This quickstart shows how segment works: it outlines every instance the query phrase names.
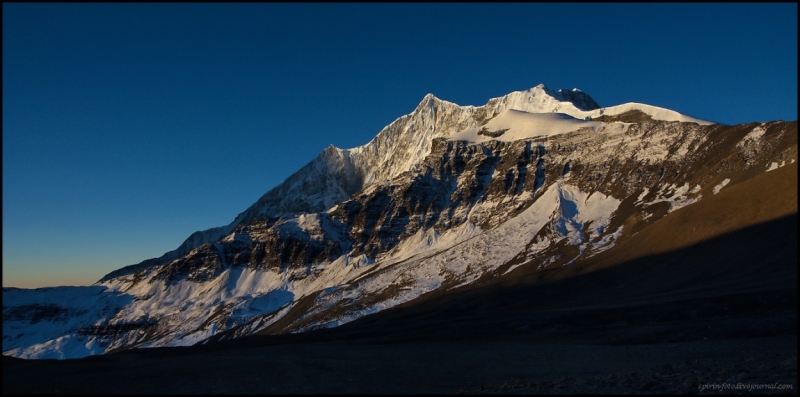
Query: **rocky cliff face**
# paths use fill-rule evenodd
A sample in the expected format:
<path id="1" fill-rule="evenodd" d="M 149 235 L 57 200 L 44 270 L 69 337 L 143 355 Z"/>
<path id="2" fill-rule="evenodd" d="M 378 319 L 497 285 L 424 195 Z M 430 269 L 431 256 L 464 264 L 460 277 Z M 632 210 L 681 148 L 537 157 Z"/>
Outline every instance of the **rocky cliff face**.
<path id="1" fill-rule="evenodd" d="M 412 113 L 402 116 L 383 129 L 368 144 L 352 149 L 340 149 L 331 145 L 312 161 L 292 175 L 280 185 L 270 190 L 255 203 L 236 217 L 231 224 L 193 233 L 179 248 L 153 260 L 165 263 L 187 254 L 190 250 L 208 242 L 212 242 L 231 232 L 236 225 L 245 224 L 259 217 L 273 218 L 303 212 L 311 213 L 324 211 L 374 182 L 390 180 L 423 160 L 430 153 L 432 140 L 438 137 L 447 137 L 458 131 L 482 125 L 502 111 L 513 109 L 536 113 L 547 112 L 564 112 L 575 113 L 599 109 L 597 103 L 586 94 L 578 90 L 550 90 L 542 84 L 529 90 L 515 92 L 499 98 L 492 98 L 484 107 L 460 106 L 437 98 L 431 94 L 426 95 Z M 135 265 L 110 274 L 103 280 L 126 273 L 145 266 Z"/>
<path id="2" fill-rule="evenodd" d="M 797 159 L 797 122 L 773 122 L 726 126 L 712 123 L 659 120 L 676 116 L 666 110 L 639 105 L 600 109 L 588 95 L 576 90 L 553 91 L 539 86 L 492 100 L 482 107 L 461 107 L 428 94 L 412 113 L 395 120 L 364 146 L 343 150 L 332 146 L 237 217 L 230 225 L 195 233 L 178 250 L 107 275 L 97 284 L 117 302 L 116 307 L 82 328 L 82 334 L 68 330 L 60 343 L 4 336 L 4 350 L 23 357 L 58 356 L 68 342 L 94 348 L 72 350 L 71 357 L 136 347 L 185 345 L 255 333 L 297 332 L 336 325 L 409 301 L 433 291 L 445 291 L 505 273 L 521 265 L 543 269 L 567 265 L 606 250 L 672 212 L 758 174 L 792 163 Z"/>

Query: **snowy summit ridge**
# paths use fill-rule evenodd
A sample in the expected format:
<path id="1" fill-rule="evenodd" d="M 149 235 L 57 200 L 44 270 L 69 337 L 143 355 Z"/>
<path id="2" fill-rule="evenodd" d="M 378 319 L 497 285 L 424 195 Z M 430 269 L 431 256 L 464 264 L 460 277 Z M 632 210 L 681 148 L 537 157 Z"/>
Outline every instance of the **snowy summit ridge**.
<path id="1" fill-rule="evenodd" d="M 332 327 L 418 298 L 433 291 L 447 291 L 507 273 L 522 265 L 530 272 L 570 265 L 607 250 L 668 215 L 707 197 L 723 197 L 747 175 L 770 172 L 796 161 L 797 122 L 774 122 L 723 126 L 650 105 L 631 103 L 601 108 L 590 96 L 577 89 L 554 91 L 542 85 L 491 99 L 481 106 L 460 106 L 429 94 L 408 114 L 398 117 L 366 144 L 346 150 L 329 145 L 317 157 L 267 193 L 227 225 L 193 233 L 177 250 L 107 274 L 92 287 L 38 290 L 4 289 L 4 354 L 26 358 L 71 358 L 139 347 L 182 346 L 258 333 L 285 333 Z"/>
<path id="2" fill-rule="evenodd" d="M 532 88 L 490 99 L 484 106 L 462 106 L 440 99 L 432 93 L 426 94 L 412 113 L 401 116 L 385 127 L 369 143 L 350 149 L 340 149 L 331 144 L 312 161 L 265 194 L 227 225 L 196 232 L 184 241 L 179 248 L 156 258 L 109 273 L 103 280 L 149 265 L 154 261 L 174 260 L 205 243 L 214 241 L 231 232 L 235 227 L 259 218 L 276 218 L 293 214 L 321 212 L 346 199 L 352 194 L 372 184 L 387 181 L 411 169 L 429 154 L 433 140 L 437 138 L 463 137 L 472 142 L 487 140 L 473 137 L 475 131 L 505 111 L 512 110 L 533 114 L 558 113 L 570 116 L 576 120 L 561 117 L 548 124 L 543 118 L 538 124 L 540 128 L 517 134 L 520 138 L 535 135 L 542 129 L 548 130 L 547 135 L 555 131 L 570 132 L 581 125 L 575 121 L 622 114 L 637 109 L 655 120 L 694 122 L 704 125 L 713 123 L 680 114 L 670 110 L 642 104 L 628 103 L 603 109 L 587 94 L 577 88 L 552 90 L 541 83 Z M 515 135 L 510 134 L 501 141 Z M 529 121 L 538 116 L 530 116 Z M 526 117 L 516 117 L 522 121 Z"/>
<path id="3" fill-rule="evenodd" d="M 511 109 L 532 113 L 553 113 L 580 114 L 599 109 L 599 105 L 588 95 L 577 89 L 552 91 L 542 83 L 528 90 L 513 92 L 504 96 L 490 99 L 484 106 L 463 106 L 438 98 L 432 93 L 426 94 L 412 113 L 401 116 L 380 131 L 370 142 L 356 148 L 341 149 L 331 145 L 320 153 L 317 157 L 282 183 L 264 194 L 259 200 L 237 216 L 230 224 L 193 233 L 178 249 L 165 254 L 162 258 L 172 260 L 207 242 L 214 241 L 229 233 L 237 226 L 260 217 L 274 218 L 300 212 L 310 213 L 323 211 L 357 191 L 373 183 L 388 180 L 410 169 L 430 152 L 431 142 L 437 137 L 448 137 L 458 132 L 481 125 L 503 111 Z M 104 279 L 118 275 L 124 270 L 120 269 L 107 275 Z"/>
<path id="4" fill-rule="evenodd" d="M 412 113 L 400 117 L 383 129 L 367 144 L 351 149 L 338 149 L 332 145 L 305 167 L 263 196 L 253 205 L 237 217 L 227 228 L 231 229 L 240 223 L 259 217 L 275 217 L 300 212 L 318 212 L 329 208 L 331 204 L 345 199 L 351 194 L 375 182 L 389 180 L 408 170 L 429 154 L 432 140 L 439 137 L 449 137 L 466 129 L 479 127 L 506 110 L 515 110 L 530 113 L 561 113 L 580 119 L 621 114 L 634 109 L 642 111 L 656 120 L 695 122 L 702 125 L 712 123 L 679 114 L 669 110 L 641 104 L 625 104 L 603 109 L 588 95 L 576 88 L 552 91 L 542 83 L 528 90 L 513 92 L 504 96 L 491 99 L 483 106 L 462 106 L 440 99 L 431 93 L 427 93 Z M 315 182 L 319 178 L 335 177 L 336 183 L 321 185 Z M 298 193 L 311 198 L 297 203 Z M 301 184 L 305 190 L 301 192 L 298 188 Z"/>

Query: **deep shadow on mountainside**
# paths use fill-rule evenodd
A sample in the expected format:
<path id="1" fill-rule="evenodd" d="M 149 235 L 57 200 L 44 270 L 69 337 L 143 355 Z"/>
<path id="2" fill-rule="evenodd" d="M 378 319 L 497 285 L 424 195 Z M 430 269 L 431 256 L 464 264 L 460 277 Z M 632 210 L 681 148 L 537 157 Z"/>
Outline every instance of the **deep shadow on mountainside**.
<path id="1" fill-rule="evenodd" d="M 797 163 L 752 178 L 663 217 L 612 249 L 567 266 L 537 271 L 535 264 L 524 265 L 507 274 L 447 293 L 435 293 L 332 329 L 289 335 L 259 335 L 194 347 L 142 349 L 72 360 L 23 360 L 3 356 L 3 393 L 479 393 L 721 393 L 705 385 L 728 387 L 723 393 L 797 393 Z"/>

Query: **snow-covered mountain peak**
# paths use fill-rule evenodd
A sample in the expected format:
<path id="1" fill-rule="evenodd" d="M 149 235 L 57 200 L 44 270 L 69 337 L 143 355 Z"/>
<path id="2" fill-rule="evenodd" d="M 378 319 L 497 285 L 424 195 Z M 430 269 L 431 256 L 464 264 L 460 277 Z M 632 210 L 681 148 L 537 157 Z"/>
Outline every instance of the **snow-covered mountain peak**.
<path id="1" fill-rule="evenodd" d="M 439 101 L 439 97 L 438 99 L 434 94 L 431 93 L 427 93 L 420 102 L 419 106 L 418 107 L 422 106 L 426 106 L 432 103 Z"/>
<path id="2" fill-rule="evenodd" d="M 341 149 L 332 145 L 323 150 L 315 159 L 265 194 L 255 203 L 237 216 L 230 224 L 194 233 L 177 249 L 158 258 L 127 267 L 108 275 L 104 279 L 116 277 L 160 263 L 178 259 L 202 244 L 215 241 L 229 234 L 239 225 L 245 225 L 256 219 L 276 218 L 304 212 L 315 213 L 322 212 L 347 199 L 350 195 L 375 183 L 388 181 L 420 164 L 431 152 L 433 139 L 448 138 L 473 142 L 498 141 L 510 141 L 535 136 L 547 136 L 575 131 L 584 127 L 609 131 L 625 127 L 618 115 L 633 111 L 644 113 L 643 120 L 658 120 L 695 122 L 702 125 L 711 123 L 662 108 L 639 104 L 626 104 L 602 109 L 590 96 L 577 88 L 552 90 L 540 84 L 527 90 L 513 92 L 501 97 L 493 98 L 481 106 L 463 106 L 440 99 L 431 93 L 426 94 L 418 105 L 411 113 L 401 116 L 385 127 L 369 143 L 350 149 Z M 505 133 L 494 137 L 489 134 L 479 134 L 483 126 L 491 133 L 506 129 Z"/>
<path id="3" fill-rule="evenodd" d="M 332 156 L 341 156 L 343 152 L 349 151 L 346 149 L 339 148 L 332 144 L 329 144 L 323 151 L 323 153 L 329 157 Z"/>
<path id="4" fill-rule="evenodd" d="M 598 109 L 599 106 L 590 96 L 579 90 L 572 90 L 562 89 L 555 91 L 548 88 L 542 83 L 530 89 L 523 91 L 516 91 L 501 97 L 492 99 L 484 106 L 496 113 L 500 113 L 504 110 L 510 109 L 519 110 L 531 113 L 564 113 L 576 117 L 583 112 Z"/>
<path id="5" fill-rule="evenodd" d="M 415 112 L 425 108 L 431 109 L 443 106 L 477 110 L 483 108 L 490 109 L 496 113 L 509 109 L 519 110 L 531 113 L 552 113 L 559 112 L 569 114 L 601 108 L 590 96 L 577 88 L 570 89 L 560 89 L 556 91 L 550 89 L 543 84 L 539 84 L 527 90 L 513 92 L 503 96 L 490 99 L 484 106 L 463 106 L 437 97 L 431 93 L 426 94 L 415 109 Z"/>
<path id="6" fill-rule="evenodd" d="M 432 111 L 435 109 L 443 107 L 454 107 L 458 108 L 463 107 L 455 103 L 448 101 L 442 99 L 438 97 L 431 93 L 427 93 L 423 98 L 415 109 L 415 111 L 406 116 L 412 116 L 416 114 L 420 111 L 426 109 Z"/>
<path id="7" fill-rule="evenodd" d="M 433 138 L 448 138 L 461 131 L 486 125 L 489 120 L 508 110 L 525 111 L 528 116 L 515 116 L 510 114 L 488 127 L 501 129 L 506 124 L 513 124 L 514 120 L 521 121 L 522 128 L 517 128 L 503 140 L 535 133 L 542 135 L 572 131 L 583 126 L 579 120 L 570 120 L 569 116 L 585 119 L 584 113 L 598 108 L 597 104 L 587 95 L 580 91 L 570 90 L 551 91 L 542 83 L 528 90 L 514 92 L 502 97 L 492 99 L 482 106 L 463 106 L 441 99 L 430 93 L 426 94 L 413 112 L 398 118 L 384 128 L 368 143 L 352 149 L 340 149 L 331 145 L 313 161 L 281 185 L 266 194 L 234 221 L 235 225 L 260 217 L 277 217 L 301 211 L 308 212 L 321 212 L 355 192 L 373 183 L 391 179 L 420 163 L 430 152 Z M 569 115 L 562 123 L 555 119 L 532 116 L 533 113 L 562 113 Z M 558 128 L 551 131 L 545 131 L 549 126 L 558 124 Z M 307 191 L 311 186 L 318 190 Z M 327 179 L 324 183 L 320 178 Z"/>
<path id="8" fill-rule="evenodd" d="M 110 273 L 92 287 L 27 291 L 4 288 L 3 354 L 27 358 L 73 358 L 132 348 L 187 345 L 253 334 L 292 333 L 341 325 L 359 317 L 411 301 L 431 292 L 442 293 L 509 272 L 520 266 L 527 272 L 573 266 L 618 244 L 629 244 L 638 233 L 669 214 L 712 195 L 732 197 L 739 193 L 728 191 L 749 174 L 764 173 L 797 161 L 797 123 L 777 123 L 704 127 L 709 123 L 666 109 L 634 103 L 601 108 L 578 88 L 554 91 L 539 85 L 493 99 L 481 106 L 462 106 L 427 95 L 416 109 L 390 123 L 366 144 L 347 150 L 328 145 L 318 156 L 265 195 L 228 225 L 194 233 L 177 250 Z"/>

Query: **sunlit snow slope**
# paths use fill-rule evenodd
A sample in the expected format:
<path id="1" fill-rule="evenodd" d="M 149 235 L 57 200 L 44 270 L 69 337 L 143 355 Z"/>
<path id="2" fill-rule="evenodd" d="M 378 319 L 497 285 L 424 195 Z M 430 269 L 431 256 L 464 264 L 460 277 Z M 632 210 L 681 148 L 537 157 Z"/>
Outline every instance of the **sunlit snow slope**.
<path id="1" fill-rule="evenodd" d="M 797 122 L 773 122 L 726 126 L 703 121 L 660 108 L 633 103 L 603 109 L 578 89 L 553 91 L 541 85 L 491 100 L 481 107 L 455 105 L 428 94 L 413 112 L 392 122 L 367 144 L 353 149 L 329 148 L 226 225 L 193 234 L 177 249 L 157 258 L 111 272 L 91 288 L 3 289 L 3 354 L 29 358 L 70 358 L 139 347 L 182 346 L 257 333 L 287 333 L 335 326 L 432 293 L 446 291 L 508 273 L 522 265 L 541 270 L 569 265 L 614 247 L 643 228 L 687 206 L 731 188 L 752 177 L 793 163 L 797 157 Z"/>

